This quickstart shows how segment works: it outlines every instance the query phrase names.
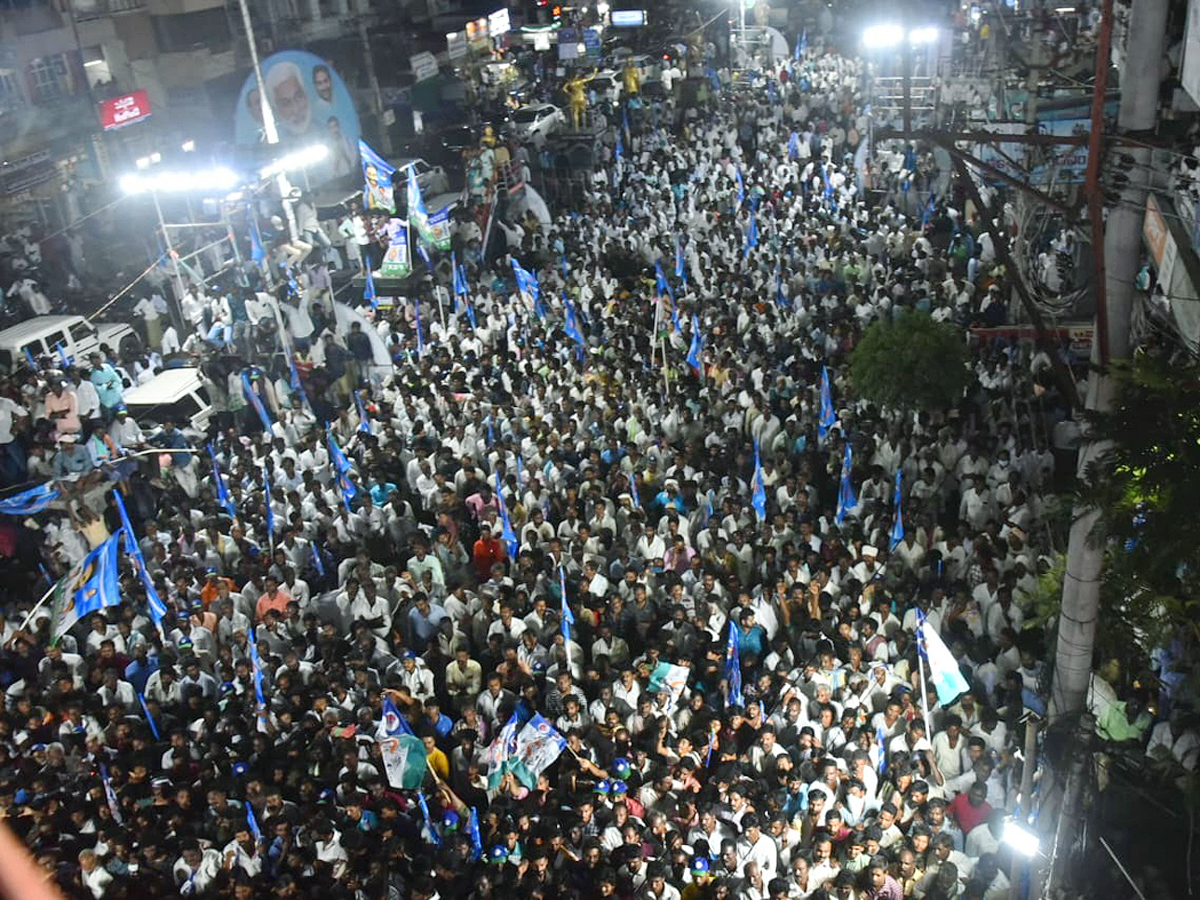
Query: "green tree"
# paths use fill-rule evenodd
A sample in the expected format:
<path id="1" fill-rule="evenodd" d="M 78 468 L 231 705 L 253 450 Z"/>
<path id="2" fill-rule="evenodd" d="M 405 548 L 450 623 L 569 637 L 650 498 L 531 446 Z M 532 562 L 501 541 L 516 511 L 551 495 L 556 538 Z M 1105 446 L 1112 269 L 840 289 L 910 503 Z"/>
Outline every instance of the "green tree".
<path id="1" fill-rule="evenodd" d="M 961 331 L 953 326 L 934 321 L 927 313 L 905 312 L 895 321 L 877 321 L 868 328 L 852 353 L 850 375 L 855 390 L 862 397 L 879 405 L 903 410 L 926 409 L 945 409 L 956 404 L 973 377 L 967 367 L 967 347 Z"/>

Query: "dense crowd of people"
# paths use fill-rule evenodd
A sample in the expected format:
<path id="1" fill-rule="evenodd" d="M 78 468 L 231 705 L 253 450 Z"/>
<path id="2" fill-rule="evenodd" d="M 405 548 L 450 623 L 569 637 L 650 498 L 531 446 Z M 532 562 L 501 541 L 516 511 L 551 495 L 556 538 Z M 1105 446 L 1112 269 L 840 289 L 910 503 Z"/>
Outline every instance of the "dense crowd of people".
<path id="1" fill-rule="evenodd" d="M 106 386 L 111 359 L 68 377 L 44 367 L 8 381 L 0 408 L 11 442 L 49 436 L 68 461 L 43 474 L 72 485 L 63 505 L 37 515 L 47 578 L 63 575 L 122 526 L 110 485 L 118 479 L 149 575 L 168 612 L 156 623 L 137 573 L 123 563 L 121 605 L 100 610 L 56 640 L 52 607 L 3 619 L 5 714 L 0 720 L 0 813 L 67 896 L 473 897 L 993 899 L 1009 894 L 1002 824 L 1021 804 L 1020 719 L 1045 707 L 1043 635 L 1024 622 L 1044 559 L 1044 505 L 1057 465 L 1044 437 L 1065 414 L 1044 350 L 976 343 L 972 385 L 955 408 L 907 416 L 856 399 L 847 374 L 850 353 L 869 324 L 921 312 L 959 328 L 1003 320 L 1009 295 L 1003 269 L 956 192 L 930 203 L 905 151 L 853 163 L 866 134 L 857 62 L 816 52 L 750 85 L 722 87 L 704 114 L 613 121 L 610 162 L 581 207 L 523 232 L 513 257 L 539 280 L 539 295 L 514 290 L 510 260 L 475 266 L 442 321 L 431 302 L 362 307 L 348 334 L 338 337 L 325 286 L 301 278 L 295 315 L 269 316 L 271 297 L 251 292 L 239 301 L 262 313 L 227 335 L 199 316 L 183 329 L 213 391 L 215 416 L 207 436 L 170 424 L 145 434 Z M 567 750 L 533 780 L 489 764 L 489 750 L 508 721 L 539 714 L 566 738 Z M 419 793 L 392 783 L 380 754 L 385 703 L 393 705 L 426 748 L 428 774 Z M 949 646 L 970 688 L 944 703 L 923 677 L 916 632 L 922 618 Z M 659 662 L 688 669 L 681 695 L 650 689 Z M 1111 727 L 1137 739 L 1151 724 L 1132 698 Z M 821 370 L 829 371 L 836 424 L 821 428 Z M 838 502 L 847 444 L 852 448 L 853 505 Z M 903 494 L 903 538 L 892 547 L 896 471 Z M 379 367 L 364 325 L 382 339 L 393 365 Z M 753 507 L 756 448 L 761 461 L 764 516 Z M 260 327 L 287 358 L 262 355 Z M 741 692 L 728 666 L 733 635 Z M 130 461 L 128 447 L 162 451 Z"/>

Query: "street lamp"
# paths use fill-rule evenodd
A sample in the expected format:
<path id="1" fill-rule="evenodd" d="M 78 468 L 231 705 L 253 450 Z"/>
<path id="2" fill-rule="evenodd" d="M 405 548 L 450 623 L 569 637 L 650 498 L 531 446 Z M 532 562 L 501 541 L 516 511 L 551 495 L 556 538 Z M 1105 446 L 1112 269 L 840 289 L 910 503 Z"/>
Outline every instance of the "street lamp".
<path id="1" fill-rule="evenodd" d="M 903 41 L 905 32 L 901 26 L 896 24 L 881 24 L 872 26 L 864 30 L 862 37 L 864 47 L 869 50 L 876 49 L 885 49 L 897 46 Z"/>
<path id="2" fill-rule="evenodd" d="M 1031 858 L 1039 852 L 1040 840 L 1036 834 L 1029 830 L 1020 826 L 1015 819 L 1009 819 L 1005 822 L 1001 838 L 1002 842 L 1024 857 Z"/>

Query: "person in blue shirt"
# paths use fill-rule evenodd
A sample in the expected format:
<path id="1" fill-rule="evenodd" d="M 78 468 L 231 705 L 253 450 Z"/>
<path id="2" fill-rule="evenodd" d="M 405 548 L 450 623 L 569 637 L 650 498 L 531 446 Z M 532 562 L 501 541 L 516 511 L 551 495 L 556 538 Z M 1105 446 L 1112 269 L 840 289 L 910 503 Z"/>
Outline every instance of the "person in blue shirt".
<path id="1" fill-rule="evenodd" d="M 760 660 L 764 657 L 768 642 L 765 630 L 762 626 L 755 624 L 755 616 L 753 610 L 743 608 L 739 615 L 738 646 L 739 658 L 743 666 L 748 666 L 748 660 Z"/>
<path id="2" fill-rule="evenodd" d="M 425 718 L 432 727 L 439 739 L 447 737 L 455 726 L 453 720 L 440 712 L 440 703 L 434 698 L 428 698 L 424 704 Z"/>
<path id="3" fill-rule="evenodd" d="M 658 493 L 655 498 L 655 504 L 665 513 L 668 509 L 673 508 L 681 515 L 686 515 L 685 505 L 679 494 L 679 485 L 675 479 L 668 478 L 665 482 L 663 490 Z"/>
<path id="4" fill-rule="evenodd" d="M 157 656 L 152 657 L 148 656 L 148 645 L 144 643 L 139 643 L 134 646 L 134 659 L 125 667 L 124 674 L 125 680 L 129 682 L 138 694 L 144 693 L 146 684 L 150 676 L 159 669 Z"/>
<path id="5" fill-rule="evenodd" d="M 104 361 L 103 357 L 98 351 L 89 355 L 92 368 L 89 378 L 97 391 L 106 423 L 112 420 L 115 408 L 122 402 L 123 386 L 120 375 L 113 366 Z"/>

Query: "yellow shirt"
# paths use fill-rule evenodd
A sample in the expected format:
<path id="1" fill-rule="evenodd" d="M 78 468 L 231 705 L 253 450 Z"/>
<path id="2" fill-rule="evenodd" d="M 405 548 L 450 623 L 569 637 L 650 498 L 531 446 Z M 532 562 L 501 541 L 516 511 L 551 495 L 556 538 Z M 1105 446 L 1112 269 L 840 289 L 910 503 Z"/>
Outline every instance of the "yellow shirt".
<path id="1" fill-rule="evenodd" d="M 449 765 L 447 755 L 440 749 L 436 748 L 427 754 L 428 763 L 438 777 L 444 780 L 448 780 L 449 776 Z"/>

